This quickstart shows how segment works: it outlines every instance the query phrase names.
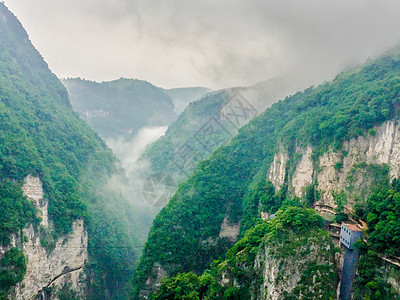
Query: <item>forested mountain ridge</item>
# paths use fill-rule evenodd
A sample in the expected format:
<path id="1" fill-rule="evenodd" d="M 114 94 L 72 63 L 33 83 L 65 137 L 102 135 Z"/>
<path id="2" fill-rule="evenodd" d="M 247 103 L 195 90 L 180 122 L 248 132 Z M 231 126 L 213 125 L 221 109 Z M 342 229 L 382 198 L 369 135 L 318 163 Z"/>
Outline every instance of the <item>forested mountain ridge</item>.
<path id="1" fill-rule="evenodd" d="M 226 145 L 216 150 L 210 158 L 200 164 L 192 176 L 181 185 L 169 203 L 155 219 L 136 273 L 134 298 L 146 298 L 159 286 L 161 277 L 174 276 L 181 272 L 193 272 L 200 275 L 235 242 L 235 235 L 231 239 L 222 234 L 224 228 L 240 226 L 241 236 L 259 222 L 262 213 L 274 213 L 280 208 L 291 206 L 331 205 L 337 218 L 344 217 L 360 218 L 368 223 L 368 245 L 361 259 L 365 261 L 358 271 L 360 275 L 356 290 L 358 297 L 392 293 L 386 271 L 372 270 L 367 261 L 379 251 L 380 255 L 392 253 L 400 245 L 389 236 L 383 237 L 384 228 L 395 236 L 399 225 L 391 216 L 398 215 L 397 202 L 393 196 L 388 200 L 391 204 L 385 208 L 375 206 L 386 196 L 374 194 L 374 187 L 394 194 L 397 188 L 390 185 L 389 174 L 398 177 L 399 160 L 395 159 L 398 147 L 397 139 L 400 91 L 400 56 L 396 50 L 389 54 L 339 75 L 331 82 L 307 89 L 275 104 L 240 130 L 238 134 Z M 248 295 L 248 291 L 227 289 L 231 298 Z M 199 291 L 188 289 L 188 295 L 205 295 Z M 386 136 L 393 136 L 389 145 L 382 146 Z M 391 227 L 383 227 L 387 217 Z M 257 243 L 252 252 L 261 250 Z M 387 242 L 378 242 L 377 235 Z M 383 282 L 380 287 L 375 282 Z M 172 283 L 164 280 L 165 285 Z"/>
<path id="2" fill-rule="evenodd" d="M 176 88 L 168 89 L 164 90 L 165 93 L 170 96 L 172 100 L 174 103 L 174 109 L 175 111 L 178 115 L 182 113 L 187 106 L 192 102 L 201 98 L 206 94 L 211 91 L 210 89 L 202 87 L 187 87 L 185 88 Z"/>
<path id="3" fill-rule="evenodd" d="M 76 78 L 62 79 L 62 81 L 69 93 L 73 109 L 95 130 L 105 139 L 111 138 L 116 139 L 120 136 L 129 140 L 137 133 L 140 128 L 147 126 L 162 126 L 169 125 L 176 117 L 173 100 L 161 89 L 143 80 L 120 78 L 122 79 L 106 82 L 97 82 Z"/>
<path id="4" fill-rule="evenodd" d="M 7 297 L 21 299 L 35 297 L 37 292 L 60 297 L 113 298 L 124 297 L 129 289 L 129 277 L 133 270 L 135 258 L 138 252 L 135 239 L 127 229 L 127 221 L 133 218 L 132 211 L 108 185 L 109 177 L 114 174 L 122 174 L 116 159 L 97 134 L 72 110 L 66 90 L 31 43 L 27 34 L 20 23 L 4 4 L 0 3 L 0 204 L 1 244 L 0 259 L 0 298 Z M 71 255 L 78 255 L 84 265 L 71 265 L 77 258 Z M 116 216 L 116 210 L 124 212 Z"/>
<path id="5" fill-rule="evenodd" d="M 207 159 L 214 150 L 226 143 L 237 133 L 238 129 L 251 120 L 259 112 L 272 105 L 281 95 L 290 95 L 297 87 L 302 86 L 301 79 L 287 76 L 268 80 L 249 87 L 235 87 L 207 93 L 195 101 L 191 102 L 178 117 L 168 128 L 165 134 L 147 148 L 142 157 L 150 162 L 152 173 L 164 173 L 173 177 L 178 184 L 188 178 L 193 172 L 200 161 Z M 187 94 L 186 89 L 176 89 L 171 91 Z"/>
<path id="6" fill-rule="evenodd" d="M 229 94 L 224 91 L 220 91 L 207 94 L 200 99 L 188 105 L 188 106 L 169 127 L 164 135 L 148 147 L 142 157 L 151 163 L 151 171 L 154 173 L 163 173 L 168 174 L 174 178 L 177 183 L 184 181 L 195 169 L 196 165 L 201 161 L 205 159 L 218 147 L 229 140 L 238 130 L 226 120 L 222 120 L 220 111 L 223 106 L 229 99 Z M 211 128 L 213 130 L 210 140 L 199 138 Z M 188 159 L 183 158 L 187 155 Z M 249 118 L 243 122 L 249 121 Z"/>
<path id="7" fill-rule="evenodd" d="M 179 274 L 171 278 L 163 278 L 160 287 L 153 296 L 153 299 L 183 299 L 188 296 L 196 299 L 335 299 L 338 280 L 336 272 L 335 254 L 338 250 L 327 232 L 323 230 L 323 219 L 312 210 L 295 207 L 279 210 L 276 217 L 270 222 L 261 222 L 246 232 L 245 236 L 226 253 L 225 258 L 214 261 L 208 270 L 204 272 L 202 276 L 198 276 L 192 272 Z"/>

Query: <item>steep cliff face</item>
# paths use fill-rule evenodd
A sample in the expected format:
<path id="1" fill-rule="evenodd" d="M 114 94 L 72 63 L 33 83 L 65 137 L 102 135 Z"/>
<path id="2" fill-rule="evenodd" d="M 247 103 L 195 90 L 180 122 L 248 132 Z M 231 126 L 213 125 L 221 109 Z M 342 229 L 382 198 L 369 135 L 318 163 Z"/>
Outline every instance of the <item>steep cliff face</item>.
<path id="1" fill-rule="evenodd" d="M 343 195 L 342 199 L 345 212 L 350 215 L 354 214 L 356 204 L 363 206 L 367 205 L 367 200 L 373 189 L 389 176 L 390 180 L 400 177 L 400 124 L 395 120 L 390 120 L 372 128 L 366 133 L 355 138 L 345 141 L 340 148 L 335 150 L 331 148 L 324 153 L 315 155 L 311 146 L 299 148 L 289 157 L 287 151 L 281 150 L 274 156 L 274 160 L 269 169 L 268 178 L 274 185 L 276 190 L 280 190 L 284 184 L 279 178 L 286 178 L 289 189 L 293 195 L 304 198 L 307 187 L 313 184 L 318 192 L 318 200 L 315 204 L 315 210 L 333 215 L 337 213 L 338 203 L 334 195 Z M 377 258 L 379 263 L 374 267 L 381 278 L 381 284 L 391 286 L 394 292 L 400 293 L 398 277 L 399 269 L 395 259 L 382 259 L 385 255 L 379 254 Z M 274 278 L 274 265 L 269 266 L 268 258 L 263 256 L 268 267 L 269 276 Z M 294 172 L 290 173 L 289 168 L 281 168 L 280 166 L 289 164 L 295 162 Z M 264 282 L 268 291 L 276 289 L 269 279 Z M 360 280 L 356 276 L 356 293 L 360 294 L 358 285 Z M 261 299 L 280 299 L 267 294 Z M 391 236 L 395 235 L 395 231 L 391 230 Z M 388 223 L 388 219 L 382 222 Z M 296 160 L 296 156 L 301 158 Z M 291 284 L 295 287 L 296 283 Z"/>
<path id="2" fill-rule="evenodd" d="M 83 225 L 83 220 L 78 220 L 73 223 L 72 231 L 68 234 L 58 238 L 51 249 L 44 247 L 43 242 L 45 232 L 51 230 L 52 225 L 48 218 L 48 202 L 44 197 L 42 183 L 39 178 L 30 175 L 25 178 L 24 184 L 22 188 L 25 196 L 34 203 L 37 209 L 38 215 L 41 219 L 40 225 L 37 227 L 32 224 L 22 230 L 23 243 L 14 235 L 11 244 L 7 247 L 2 247 L 0 252 L 3 253 L 12 247 L 21 247 L 27 260 L 27 270 L 23 281 L 19 283 L 9 297 L 11 299 L 31 299 L 38 295 L 45 293 L 53 299 L 58 299 L 58 293 L 63 286 L 66 285 L 75 292 L 77 296 L 83 298 L 84 292 L 84 283 L 85 275 L 83 271 L 83 267 L 88 257 L 87 247 L 88 245 L 88 235 Z"/>
<path id="3" fill-rule="evenodd" d="M 161 279 L 168 276 L 169 275 L 159 263 L 155 263 L 152 268 L 152 270 L 151 275 L 147 278 L 146 283 L 147 286 L 151 286 L 155 288 L 156 289 L 160 286 L 161 282 Z M 147 290 L 142 290 L 139 296 L 142 299 L 151 299 L 151 295 L 149 291 Z"/>
<path id="4" fill-rule="evenodd" d="M 348 200 L 348 205 L 351 209 L 357 201 L 364 201 L 368 193 L 369 189 L 377 179 L 371 167 L 377 169 L 386 165 L 389 167 L 389 175 L 391 179 L 399 177 L 400 169 L 400 125 L 395 121 L 391 120 L 373 128 L 369 133 L 349 140 L 344 142 L 341 149 L 334 151 L 331 149 L 321 155 L 314 163 L 312 159 L 313 150 L 310 145 L 306 149 L 302 148 L 295 149 L 297 154 L 302 156 L 296 166 L 290 182 L 293 192 L 299 197 L 304 196 L 305 188 L 317 179 L 318 189 L 320 192 L 320 200 L 315 204 L 335 207 L 336 205 L 333 194 L 345 191 L 349 197 Z M 288 159 L 288 155 L 283 149 L 275 156 L 270 168 L 268 177 L 278 190 L 282 187 L 285 176 L 287 171 L 286 166 Z"/>
<path id="5" fill-rule="evenodd" d="M 335 265 L 333 253 L 333 245 L 330 237 L 322 232 L 310 232 L 302 236 L 291 234 L 291 241 L 276 241 L 272 244 L 265 244 L 260 250 L 255 260 L 255 268 L 260 270 L 262 283 L 253 298 L 256 299 L 275 300 L 282 299 L 316 299 L 314 298 L 326 299 L 330 296 L 334 296 L 336 291 L 337 283 L 335 276 Z"/>
<path id="6" fill-rule="evenodd" d="M 238 241 L 224 256 L 224 260 L 220 259 L 214 262 L 202 276 L 197 276 L 192 273 L 178 275 L 162 282 L 157 286 L 158 290 L 153 296 L 155 300 L 168 299 L 266 299 L 270 300 L 285 299 L 335 299 L 337 283 L 335 260 L 335 248 L 328 233 L 323 230 L 323 219 L 312 210 L 296 207 L 286 207 L 278 211 L 275 218 L 267 222 L 260 222 L 254 227 L 247 231 L 243 238 Z"/>
<path id="7" fill-rule="evenodd" d="M 316 203 L 315 208 L 322 208 L 335 214 L 338 209 L 342 209 L 352 217 L 351 209 L 358 203 L 364 204 L 365 210 L 357 209 L 363 214 L 368 214 L 370 208 L 365 205 L 366 198 L 377 181 L 388 179 L 386 174 L 396 177 L 399 171 L 399 128 L 396 122 L 400 115 L 400 55 L 397 51 L 338 75 L 334 80 L 317 87 L 312 87 L 276 103 L 241 129 L 225 146 L 219 148 L 206 160 L 199 164 L 191 177 L 181 185 L 165 209 L 161 211 L 155 220 L 138 267 L 135 296 L 143 289 L 152 289 L 145 284 L 157 261 L 172 277 L 181 271 L 200 274 L 205 271 L 210 263 L 225 251 L 223 243 L 211 245 L 203 242 L 218 236 L 228 209 L 230 222 L 240 225 L 240 235 L 257 224 L 262 213 L 273 214 L 282 206 L 311 206 Z"/>
<path id="8" fill-rule="evenodd" d="M 109 186 L 110 177 L 122 175 L 122 171 L 111 151 L 94 131 L 72 110 L 66 89 L 59 80 L 49 69 L 47 64 L 31 43 L 27 34 L 17 18 L 0 1 L 0 244 L 3 248 L 0 258 L 0 297 L 25 298 L 45 288 L 48 292 L 52 286 L 63 285 L 64 279 L 69 283 L 61 291 L 70 298 L 74 298 L 71 289 L 81 293 L 82 271 L 68 272 L 81 267 L 89 255 L 90 262 L 85 269 L 87 288 L 85 298 L 104 299 L 119 299 L 128 297 L 130 280 L 141 245 L 136 236 L 142 228 L 136 222 L 131 203 Z M 41 222 L 35 215 L 36 207 L 40 211 Z M 24 197 L 21 186 L 30 199 Z"/>
<path id="9" fill-rule="evenodd" d="M 273 183 L 277 191 L 278 190 L 283 186 L 283 185 L 285 181 L 286 169 L 287 164 L 288 160 L 288 155 L 285 151 L 281 150 L 276 154 L 274 155 L 274 159 L 272 164 L 270 167 L 269 175 L 268 176 L 269 180 Z"/>
<path id="10" fill-rule="evenodd" d="M 298 149 L 298 151 L 301 155 L 301 159 L 299 162 L 293 175 L 292 184 L 295 194 L 300 197 L 303 196 L 304 192 L 303 187 L 312 182 L 313 170 L 313 164 L 311 160 L 312 150 L 311 146 L 306 149 Z"/>

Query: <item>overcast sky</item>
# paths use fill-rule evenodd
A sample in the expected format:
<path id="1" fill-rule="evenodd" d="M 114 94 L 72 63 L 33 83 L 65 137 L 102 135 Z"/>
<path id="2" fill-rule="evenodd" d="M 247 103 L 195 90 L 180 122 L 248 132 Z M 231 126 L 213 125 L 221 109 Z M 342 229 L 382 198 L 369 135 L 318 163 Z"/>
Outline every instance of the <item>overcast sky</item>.
<path id="1" fill-rule="evenodd" d="M 300 74 L 315 82 L 330 79 L 338 72 L 350 65 L 374 56 L 398 42 L 400 35 L 400 1 L 371 0 L 253 0 L 248 3 L 243 0 L 76 0 L 5 0 L 6 4 L 22 23 L 35 46 L 44 57 L 52 70 L 60 77 L 80 77 L 97 81 L 117 79 L 122 77 L 143 79 L 161 87 L 202 86 L 217 88 L 250 84 L 285 74 Z"/>

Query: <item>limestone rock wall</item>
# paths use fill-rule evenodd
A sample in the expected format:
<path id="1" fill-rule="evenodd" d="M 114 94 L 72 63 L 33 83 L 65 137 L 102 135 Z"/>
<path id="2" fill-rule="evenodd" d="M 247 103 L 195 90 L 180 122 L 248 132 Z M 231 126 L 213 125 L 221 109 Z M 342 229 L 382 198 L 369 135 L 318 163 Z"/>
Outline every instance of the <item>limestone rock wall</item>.
<path id="1" fill-rule="evenodd" d="M 152 275 L 147 278 L 146 285 L 147 288 L 141 290 L 140 292 L 139 299 L 151 299 L 151 293 L 154 292 L 150 289 L 152 289 L 156 290 L 161 284 L 161 279 L 168 276 L 168 272 L 164 270 L 164 269 L 161 264 L 160 265 L 157 261 L 153 266 L 152 271 Z"/>
<path id="2" fill-rule="evenodd" d="M 280 153 L 275 154 L 273 163 L 272 164 L 269 171 L 268 177 L 275 187 L 276 191 L 280 189 L 284 183 L 286 172 L 286 168 L 289 157 L 288 157 L 287 153 L 282 150 L 278 152 Z"/>
<path id="3" fill-rule="evenodd" d="M 318 188 L 320 192 L 320 204 L 332 206 L 336 206 L 331 192 L 339 192 L 342 190 L 351 190 L 356 194 L 357 192 L 361 198 L 366 194 L 364 189 L 372 183 L 374 179 L 367 176 L 366 171 L 359 166 L 363 164 L 369 165 L 374 164 L 380 165 L 385 164 L 389 165 L 391 178 L 398 178 L 400 171 L 400 124 L 397 124 L 393 121 L 388 121 L 381 125 L 374 128 L 374 134 L 368 134 L 344 142 L 342 149 L 336 152 L 330 150 L 323 154 L 319 159 L 318 165 L 313 165 L 311 158 L 312 150 L 310 146 L 305 149 L 296 150 L 302 154 L 302 158 L 298 164 L 292 177 L 291 182 L 294 191 L 297 196 L 302 196 L 305 188 L 308 184 L 312 183 L 315 177 L 318 182 Z M 270 167 L 268 177 L 277 189 L 281 187 L 284 181 L 288 156 L 282 149 L 275 157 L 274 161 Z M 355 203 L 350 199 L 349 207 Z"/>
<path id="4" fill-rule="evenodd" d="M 44 194 L 42 184 L 40 178 L 31 176 L 33 175 L 28 175 L 25 179 L 24 184 L 22 188 L 25 196 L 26 196 L 34 203 L 38 210 L 40 218 L 42 219 L 40 225 L 46 228 L 49 226 L 48 219 L 48 202 L 44 198 Z"/>
<path id="5" fill-rule="evenodd" d="M 255 268 L 261 271 L 263 282 L 258 291 L 257 295 L 253 295 L 252 299 L 273 300 L 283 299 L 285 293 L 291 294 L 295 288 L 299 286 L 299 283 L 304 271 L 309 263 L 314 262 L 320 265 L 330 266 L 331 270 L 334 270 L 335 266 L 334 258 L 328 254 L 331 250 L 333 245 L 328 237 L 310 237 L 305 244 L 299 247 L 288 255 L 283 255 L 279 254 L 279 248 L 285 247 L 279 244 L 277 245 L 266 245 L 260 249 L 255 261 Z M 308 287 L 312 290 L 317 285 Z M 318 289 L 323 289 L 324 287 L 319 286 Z M 323 273 L 318 276 L 325 276 Z"/>
<path id="6" fill-rule="evenodd" d="M 219 234 L 219 237 L 222 238 L 227 238 L 232 241 L 235 242 L 237 241 L 237 238 L 239 234 L 240 229 L 240 225 L 239 223 L 235 224 L 236 223 L 230 223 L 228 220 L 228 216 L 225 216 L 223 223 L 221 225 L 221 230 Z"/>
<path id="7" fill-rule="evenodd" d="M 10 248 L 17 246 L 22 248 L 27 260 L 27 271 L 24 280 L 18 284 L 10 298 L 11 299 L 31 299 L 40 294 L 45 287 L 53 288 L 51 299 L 58 299 L 57 292 L 64 284 L 68 283 L 71 289 L 75 290 L 79 295 L 83 295 L 85 275 L 82 268 L 88 258 L 87 245 L 88 247 L 88 235 L 83 224 L 83 220 L 78 220 L 73 223 L 73 227 L 71 233 L 58 239 L 53 250 L 49 251 L 41 245 L 41 231 L 46 230 L 51 232 L 52 226 L 48 219 L 48 202 L 44 197 L 42 185 L 40 179 L 29 175 L 25 179 L 24 184 L 22 188 L 25 195 L 35 204 L 38 209 L 38 214 L 42 219 L 40 225 L 41 229 L 31 225 L 22 231 L 26 241 L 22 242 L 14 236 L 11 245 L 6 248 L 0 249 L 0 255 Z"/>
<path id="8" fill-rule="evenodd" d="M 303 188 L 308 185 L 312 183 L 313 179 L 313 171 L 314 173 L 313 163 L 311 159 L 312 151 L 312 147 L 308 147 L 305 151 L 301 149 L 298 151 L 302 153 L 302 158 L 298 164 L 292 178 L 292 185 L 294 189 L 295 193 L 299 197 L 303 195 Z"/>

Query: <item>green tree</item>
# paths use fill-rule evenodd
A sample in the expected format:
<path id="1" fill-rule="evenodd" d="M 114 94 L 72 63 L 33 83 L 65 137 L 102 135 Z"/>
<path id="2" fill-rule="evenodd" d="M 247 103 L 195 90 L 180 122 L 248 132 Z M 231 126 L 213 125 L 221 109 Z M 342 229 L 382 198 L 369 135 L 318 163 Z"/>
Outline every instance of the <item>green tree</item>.
<path id="1" fill-rule="evenodd" d="M 23 251 L 15 247 L 5 253 L 3 258 L 0 261 L 0 291 L 2 291 L 5 295 L 10 288 L 10 287 L 15 286 L 17 283 L 22 281 L 25 275 L 26 271 L 26 260 Z"/>

